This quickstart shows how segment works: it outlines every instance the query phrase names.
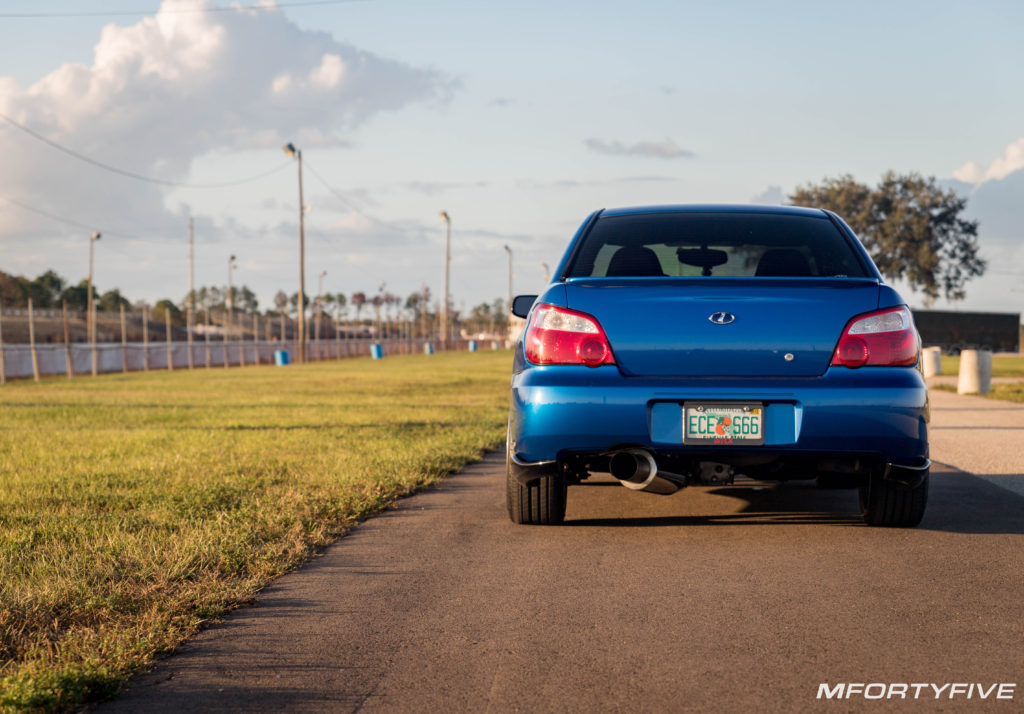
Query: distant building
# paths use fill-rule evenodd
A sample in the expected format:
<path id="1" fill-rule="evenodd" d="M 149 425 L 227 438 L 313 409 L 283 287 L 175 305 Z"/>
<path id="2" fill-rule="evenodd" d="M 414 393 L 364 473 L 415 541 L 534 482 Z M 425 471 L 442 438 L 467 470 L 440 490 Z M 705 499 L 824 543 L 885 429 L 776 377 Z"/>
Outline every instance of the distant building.
<path id="1" fill-rule="evenodd" d="M 924 346 L 940 346 L 944 352 L 956 354 L 965 349 L 984 349 L 996 352 L 1016 352 L 1020 350 L 1022 328 L 1019 313 L 991 313 L 923 310 L 911 310 Z"/>

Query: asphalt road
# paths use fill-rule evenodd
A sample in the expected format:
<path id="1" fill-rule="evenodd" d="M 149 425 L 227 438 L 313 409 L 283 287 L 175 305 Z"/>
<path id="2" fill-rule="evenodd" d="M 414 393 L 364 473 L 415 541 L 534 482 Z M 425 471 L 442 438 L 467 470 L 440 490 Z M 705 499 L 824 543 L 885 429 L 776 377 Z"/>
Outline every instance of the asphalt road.
<path id="1" fill-rule="evenodd" d="M 814 699 L 820 682 L 1018 682 L 1015 702 L 1001 702 L 1000 711 L 1019 710 L 1024 687 L 1024 497 L 962 472 L 935 466 L 929 512 L 917 530 L 881 530 L 861 526 L 853 491 L 821 491 L 808 484 L 691 489 L 666 497 L 629 491 L 608 481 L 570 488 L 568 522 L 562 527 L 516 527 L 505 516 L 502 455 L 495 454 L 432 490 L 402 501 L 398 508 L 366 522 L 302 569 L 270 585 L 254 607 L 242 609 L 188 643 L 101 711 L 402 711 L 771 711 L 888 709 L 884 702 L 824 702 Z M 918 702 L 915 711 L 989 709 L 975 699 L 937 707 L 935 700 Z"/>
<path id="2" fill-rule="evenodd" d="M 1024 496 L 1024 404 L 965 395 L 932 389 L 930 393 L 931 409 L 931 422 L 929 426 L 929 442 L 933 457 Z"/>

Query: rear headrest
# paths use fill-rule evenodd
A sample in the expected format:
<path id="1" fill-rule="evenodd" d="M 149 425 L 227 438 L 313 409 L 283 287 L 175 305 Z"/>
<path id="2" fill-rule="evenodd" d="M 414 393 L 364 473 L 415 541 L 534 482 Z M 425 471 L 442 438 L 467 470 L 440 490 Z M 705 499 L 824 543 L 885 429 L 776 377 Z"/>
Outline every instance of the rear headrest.
<path id="1" fill-rule="evenodd" d="M 766 251 L 761 258 L 754 276 L 767 277 L 806 277 L 812 275 L 809 263 L 801 251 L 794 249 L 772 249 Z"/>
<path id="2" fill-rule="evenodd" d="M 619 249 L 611 258 L 607 272 L 607 277 L 664 277 L 665 275 L 660 262 L 655 252 L 649 248 L 642 246 L 626 246 Z"/>

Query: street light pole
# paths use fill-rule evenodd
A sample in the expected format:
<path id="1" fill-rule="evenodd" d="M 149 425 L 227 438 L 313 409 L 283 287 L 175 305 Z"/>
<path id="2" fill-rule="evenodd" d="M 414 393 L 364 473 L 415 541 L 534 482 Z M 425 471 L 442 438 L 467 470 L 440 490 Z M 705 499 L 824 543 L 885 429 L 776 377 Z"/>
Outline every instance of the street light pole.
<path id="1" fill-rule="evenodd" d="M 511 311 L 513 299 L 513 252 L 508 245 L 504 245 L 504 249 L 508 255 L 508 310 Z"/>
<path id="2" fill-rule="evenodd" d="M 448 340 L 449 323 L 450 254 L 451 232 L 451 223 L 449 214 L 445 210 L 441 210 L 440 217 L 445 221 L 446 229 L 445 256 L 444 289 L 441 317 L 441 334 L 440 336 L 442 348 L 446 349 Z"/>
<path id="3" fill-rule="evenodd" d="M 302 154 L 291 142 L 282 147 L 287 154 L 296 158 L 298 166 L 299 220 L 299 262 L 300 278 L 297 304 L 298 314 L 297 336 L 298 340 L 298 362 L 303 363 L 305 359 L 305 318 L 304 311 L 305 289 L 305 280 L 304 219 L 305 207 L 303 189 Z"/>
<path id="4" fill-rule="evenodd" d="M 91 345 L 91 372 L 94 377 L 98 372 L 97 358 L 95 302 L 93 296 L 94 243 L 101 238 L 101 233 L 97 231 L 92 234 L 90 238 L 89 249 L 89 265 L 88 282 L 87 305 L 87 321 L 89 337 Z"/>

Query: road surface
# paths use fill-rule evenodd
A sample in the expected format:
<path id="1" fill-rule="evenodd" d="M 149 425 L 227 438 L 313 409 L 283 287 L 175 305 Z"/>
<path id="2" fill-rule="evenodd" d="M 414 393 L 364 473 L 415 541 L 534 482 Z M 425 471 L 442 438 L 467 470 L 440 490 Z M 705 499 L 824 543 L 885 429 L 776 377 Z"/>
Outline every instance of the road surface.
<path id="1" fill-rule="evenodd" d="M 98 709 L 111 712 L 268 711 L 524 712 L 881 710 L 877 701 L 822 702 L 814 699 L 822 682 L 1018 682 L 1013 710 L 1024 697 L 1024 497 L 960 471 L 936 465 L 928 514 L 918 530 L 871 529 L 860 524 L 854 491 L 821 491 L 808 484 L 689 489 L 668 497 L 632 492 L 606 480 L 571 488 L 566 526 L 516 527 L 505 516 L 502 454 L 496 454 L 362 525 L 300 570 L 281 578 L 261 594 L 255 607 L 244 608 L 204 632 L 136 681 L 128 693 Z M 943 708 L 976 711 L 984 703 L 961 700 Z"/>

